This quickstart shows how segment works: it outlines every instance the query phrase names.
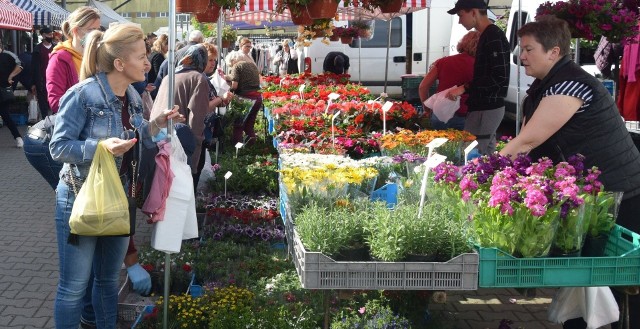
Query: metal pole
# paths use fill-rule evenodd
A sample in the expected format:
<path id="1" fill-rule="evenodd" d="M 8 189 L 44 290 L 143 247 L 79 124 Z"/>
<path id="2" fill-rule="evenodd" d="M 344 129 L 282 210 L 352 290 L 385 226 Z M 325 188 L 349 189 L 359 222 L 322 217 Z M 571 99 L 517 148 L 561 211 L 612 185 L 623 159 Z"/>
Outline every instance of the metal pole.
<path id="1" fill-rule="evenodd" d="M 167 81 L 169 88 L 167 105 L 172 108 L 174 104 L 175 74 L 175 51 L 176 29 L 176 12 L 175 1 L 169 0 L 169 30 L 168 73 L 167 75 L 168 81 Z M 163 329 L 168 329 L 168 306 L 169 298 L 170 276 L 170 271 L 171 257 L 169 253 L 165 253 L 165 264 L 163 310 Z M 171 119 L 167 124 L 167 131 L 170 139 L 173 134 L 173 120 Z"/>
<path id="2" fill-rule="evenodd" d="M 516 78 L 517 82 L 516 97 L 516 114 L 515 127 L 515 131 L 516 137 L 519 133 L 520 129 L 520 123 L 522 114 L 522 110 L 520 102 L 520 91 L 521 81 L 520 77 L 521 69 L 520 48 L 518 39 L 516 39 L 517 46 L 516 49 L 518 49 L 517 64 L 517 71 Z M 521 13 L 522 9 L 522 0 L 519 0 L 518 11 L 515 13 L 518 15 L 517 26 L 518 30 L 522 25 L 522 17 Z M 513 32 L 512 35 L 516 35 Z"/>
<path id="3" fill-rule="evenodd" d="M 427 7 L 427 20 L 428 18 L 427 25 L 427 35 L 426 52 L 425 61 L 426 65 L 425 74 L 428 73 L 429 69 L 430 53 L 430 36 L 431 28 L 430 30 L 431 16 L 431 7 Z"/>
<path id="4" fill-rule="evenodd" d="M 361 55 L 362 37 L 358 38 L 359 42 L 358 53 L 359 57 L 358 66 L 358 82 L 361 83 Z"/>
<path id="5" fill-rule="evenodd" d="M 389 51 L 391 40 L 391 32 L 392 18 L 390 18 L 388 22 L 388 40 L 386 52 L 385 71 L 385 77 L 384 88 L 383 92 L 385 93 L 387 92 L 388 74 L 388 69 Z"/>

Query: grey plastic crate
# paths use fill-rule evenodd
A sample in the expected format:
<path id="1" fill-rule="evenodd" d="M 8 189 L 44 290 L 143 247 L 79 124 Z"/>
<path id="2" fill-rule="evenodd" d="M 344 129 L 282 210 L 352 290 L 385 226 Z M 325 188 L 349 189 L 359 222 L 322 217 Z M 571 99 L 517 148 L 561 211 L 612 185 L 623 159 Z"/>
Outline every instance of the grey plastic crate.
<path id="1" fill-rule="evenodd" d="M 446 262 L 360 262 L 336 261 L 319 252 L 310 252 L 305 250 L 290 217 L 286 224 L 286 232 L 293 260 L 303 288 L 310 289 L 343 289 L 366 290 L 478 290 L 478 280 L 479 255 L 475 252 L 462 254 Z"/>

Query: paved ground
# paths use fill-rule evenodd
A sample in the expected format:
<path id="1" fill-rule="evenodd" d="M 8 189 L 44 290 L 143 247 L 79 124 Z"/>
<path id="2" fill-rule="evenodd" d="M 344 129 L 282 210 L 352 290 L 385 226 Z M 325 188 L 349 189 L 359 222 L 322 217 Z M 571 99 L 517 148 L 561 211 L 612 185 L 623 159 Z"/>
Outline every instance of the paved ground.
<path id="1" fill-rule="evenodd" d="M 21 149 L 17 149 L 8 128 L 0 128 L 0 328 L 14 329 L 23 328 L 53 328 L 53 304 L 58 276 L 56 239 L 53 216 L 54 206 L 54 193 L 39 175 L 27 162 Z M 447 303 L 430 307 L 434 316 L 446 322 L 446 328 L 496 329 L 501 319 L 508 319 L 514 322 L 512 328 L 536 329 L 549 328 L 561 328 L 546 321 L 546 309 L 554 292 L 552 289 L 538 290 L 537 298 L 525 298 L 513 289 L 481 289 L 473 292 L 449 293 Z M 148 241 L 149 227 L 143 221 L 139 221 L 136 238 L 139 245 Z M 515 304 L 509 301 L 513 298 L 517 299 Z"/>

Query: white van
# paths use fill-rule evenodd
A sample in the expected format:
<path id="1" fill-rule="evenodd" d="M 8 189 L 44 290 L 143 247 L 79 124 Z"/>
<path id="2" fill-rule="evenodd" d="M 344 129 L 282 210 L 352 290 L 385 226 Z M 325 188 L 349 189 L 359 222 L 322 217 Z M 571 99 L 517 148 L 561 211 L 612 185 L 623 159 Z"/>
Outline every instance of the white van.
<path id="1" fill-rule="evenodd" d="M 305 48 L 304 56 L 309 58 L 312 73 L 322 73 L 324 59 L 330 51 L 340 51 L 348 56 L 350 64 L 349 72 L 352 81 L 359 82 L 368 87 L 375 94 L 383 92 L 386 79 L 387 93 L 392 96 L 401 96 L 402 76 L 408 74 L 424 75 L 429 65 L 439 58 L 449 54 L 449 42 L 453 17 L 445 12 L 454 7 L 455 0 L 432 1 L 432 7 L 394 18 L 389 21 L 375 20 L 372 40 L 361 40 L 356 39 L 350 44 L 346 45 L 338 41 L 326 45 L 318 40 L 314 41 L 310 47 Z M 343 21 L 335 22 L 335 26 L 347 26 L 349 22 Z M 388 69 L 385 80 L 385 66 L 388 61 Z M 387 46 L 390 37 L 390 45 L 387 58 Z"/>

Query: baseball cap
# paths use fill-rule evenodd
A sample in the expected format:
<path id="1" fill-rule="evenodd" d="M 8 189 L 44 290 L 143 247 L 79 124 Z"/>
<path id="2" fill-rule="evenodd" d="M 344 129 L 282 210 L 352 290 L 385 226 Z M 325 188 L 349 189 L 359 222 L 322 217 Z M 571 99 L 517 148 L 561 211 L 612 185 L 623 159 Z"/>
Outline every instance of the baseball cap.
<path id="1" fill-rule="evenodd" d="M 40 33 L 41 35 L 50 33 L 54 32 L 48 27 L 43 27 L 45 28 L 40 29 Z"/>
<path id="2" fill-rule="evenodd" d="M 487 9 L 487 6 L 484 0 L 460 0 L 458 1 L 457 1 L 454 8 L 448 11 L 447 12 L 452 15 L 453 15 L 457 14 L 459 10 L 464 9 Z"/>

